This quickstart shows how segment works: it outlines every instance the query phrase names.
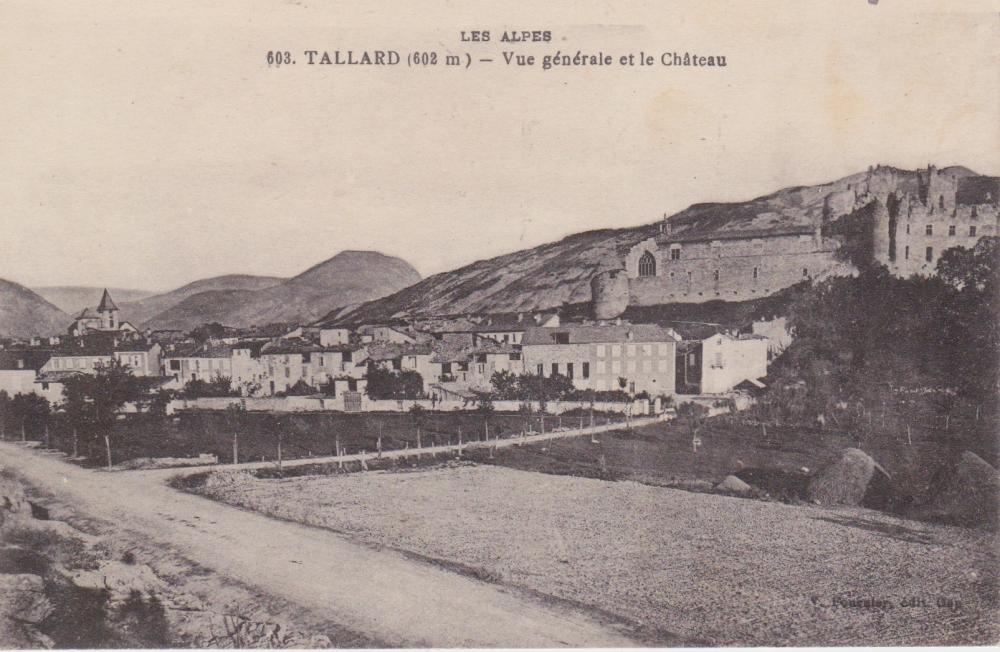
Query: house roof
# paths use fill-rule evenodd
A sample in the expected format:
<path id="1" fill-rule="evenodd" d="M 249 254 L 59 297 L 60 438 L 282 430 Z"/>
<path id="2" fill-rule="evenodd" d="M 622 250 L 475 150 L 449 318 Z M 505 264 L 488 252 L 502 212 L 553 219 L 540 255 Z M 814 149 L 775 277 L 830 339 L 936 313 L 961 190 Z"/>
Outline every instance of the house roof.
<path id="1" fill-rule="evenodd" d="M 58 383 L 63 382 L 68 378 L 79 375 L 83 375 L 85 372 L 78 370 L 51 370 L 39 374 L 34 383 L 41 383 L 45 382 L 50 383 Z"/>
<path id="2" fill-rule="evenodd" d="M 673 330 L 652 324 L 625 324 L 617 325 L 565 324 L 559 327 L 539 327 L 526 329 L 522 342 L 522 346 L 539 345 L 557 345 L 557 335 L 567 335 L 568 344 L 635 342 L 641 343 L 658 342 L 675 342 L 680 339 Z"/>
<path id="3" fill-rule="evenodd" d="M 24 350 L 0 350 L 0 370 L 30 370 L 37 371 L 46 364 L 51 357 L 51 352 L 46 350 L 37 350 L 28 349 Z"/>
<path id="4" fill-rule="evenodd" d="M 379 361 L 391 360 L 410 355 L 431 355 L 434 351 L 428 344 L 392 343 L 381 343 L 368 346 L 368 359 Z"/>
<path id="5" fill-rule="evenodd" d="M 209 344 L 186 343 L 177 345 L 170 351 L 164 353 L 164 358 L 229 358 L 232 354 L 232 349 L 228 347 Z"/>
<path id="6" fill-rule="evenodd" d="M 103 292 L 101 300 L 97 308 L 98 313 L 99 312 L 118 310 L 117 306 L 112 299 L 106 287 Z"/>
<path id="7" fill-rule="evenodd" d="M 720 324 L 697 322 L 670 322 L 670 327 L 676 331 L 684 340 L 695 340 L 699 341 L 704 340 L 717 334 L 725 332 L 725 328 Z"/>

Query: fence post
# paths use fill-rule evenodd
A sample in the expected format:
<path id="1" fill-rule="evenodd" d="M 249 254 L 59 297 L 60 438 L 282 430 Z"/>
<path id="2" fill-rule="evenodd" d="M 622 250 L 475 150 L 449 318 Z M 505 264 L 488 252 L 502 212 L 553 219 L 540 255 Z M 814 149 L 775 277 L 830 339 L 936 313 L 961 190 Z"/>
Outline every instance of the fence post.
<path id="1" fill-rule="evenodd" d="M 462 452 L 462 431 L 460 426 L 458 429 L 458 442 L 457 457 L 461 458 Z"/>

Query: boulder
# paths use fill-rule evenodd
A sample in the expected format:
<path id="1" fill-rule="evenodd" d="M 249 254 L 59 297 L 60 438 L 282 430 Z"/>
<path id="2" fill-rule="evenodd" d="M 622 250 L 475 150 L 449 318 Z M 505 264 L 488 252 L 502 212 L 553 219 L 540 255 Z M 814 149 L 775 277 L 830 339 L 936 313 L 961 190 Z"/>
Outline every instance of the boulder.
<path id="1" fill-rule="evenodd" d="M 733 475 L 729 475 L 721 482 L 715 486 L 715 490 L 719 492 L 740 495 L 748 495 L 752 493 L 753 487 L 739 478 Z"/>
<path id="2" fill-rule="evenodd" d="M 73 574 L 71 580 L 78 587 L 90 589 L 101 589 L 110 591 L 112 599 L 124 599 L 136 593 L 146 597 L 151 597 L 164 591 L 166 585 L 154 572 L 149 566 L 142 564 L 132 564 L 116 561 L 102 561 L 97 570 L 82 570 Z"/>
<path id="3" fill-rule="evenodd" d="M 34 519 L 31 505 L 28 500 L 23 487 L 21 483 L 6 474 L 0 474 L 0 529 L 20 526 Z"/>
<path id="4" fill-rule="evenodd" d="M 53 612 L 53 606 L 45 594 L 43 579 L 39 575 L 29 574 L 0 574 L 0 618 L 21 623 L 39 624 Z"/>
<path id="5" fill-rule="evenodd" d="M 918 511 L 918 516 L 964 525 L 976 526 L 981 525 L 997 527 L 1000 504 L 1000 472 L 974 453 L 965 451 L 952 463 L 942 468 L 931 481 L 928 492 L 928 500 Z"/>
<path id="6" fill-rule="evenodd" d="M 810 480 L 807 487 L 807 495 L 809 500 L 818 504 L 829 505 L 865 506 L 875 508 L 886 507 L 891 500 L 892 490 L 891 477 L 878 463 L 860 449 L 848 448 L 842 451 L 839 457 L 816 473 Z"/>

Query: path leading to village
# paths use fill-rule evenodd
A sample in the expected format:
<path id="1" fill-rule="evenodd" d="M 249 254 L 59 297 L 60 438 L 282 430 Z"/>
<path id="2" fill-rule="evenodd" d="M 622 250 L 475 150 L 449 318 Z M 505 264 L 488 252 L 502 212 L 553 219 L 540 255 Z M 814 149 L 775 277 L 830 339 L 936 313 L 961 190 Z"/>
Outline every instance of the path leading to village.
<path id="1" fill-rule="evenodd" d="M 277 520 L 174 490 L 164 485 L 164 472 L 105 472 L 81 468 L 63 461 L 59 457 L 9 442 L 0 442 L 0 462 L 43 491 L 49 492 L 87 516 L 122 525 L 142 538 L 171 547 L 184 557 L 233 580 L 239 581 L 328 617 L 331 622 L 368 635 L 391 646 L 452 647 L 546 647 L 569 646 L 597 647 L 638 645 L 624 626 L 575 607 L 535 598 L 405 557 L 400 553 L 361 546 L 333 532 Z"/>
<path id="2" fill-rule="evenodd" d="M 487 441 L 472 440 L 466 443 L 387 450 L 380 454 L 373 452 L 291 459 L 282 461 L 282 468 L 288 468 L 324 464 L 348 463 L 381 459 L 403 459 L 413 457 L 459 454 L 463 451 L 481 448 L 501 448 L 524 445 L 564 438 L 584 436 L 649 425 L 674 418 L 671 413 L 657 416 L 631 419 L 627 422 L 616 422 L 573 429 L 558 429 L 542 433 L 491 439 Z M 151 477 L 167 478 L 194 475 L 211 471 L 232 471 L 276 468 L 276 460 L 233 464 L 219 464 L 146 470 L 141 472 Z"/>

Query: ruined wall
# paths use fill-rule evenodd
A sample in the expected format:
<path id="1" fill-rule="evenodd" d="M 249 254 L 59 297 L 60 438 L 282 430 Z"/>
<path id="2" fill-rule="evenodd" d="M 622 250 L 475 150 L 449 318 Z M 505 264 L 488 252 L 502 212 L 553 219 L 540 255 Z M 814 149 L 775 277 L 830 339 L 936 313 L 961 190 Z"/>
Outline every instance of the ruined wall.
<path id="1" fill-rule="evenodd" d="M 876 207 L 873 242 L 875 259 L 889 267 L 892 273 L 902 276 L 933 274 L 942 252 L 957 245 L 972 249 L 981 237 L 997 235 L 1000 216 L 994 194 L 990 191 L 992 179 L 983 177 L 959 178 L 941 173 L 932 166 L 919 174 L 917 192 L 913 193 L 896 192 L 887 196 L 887 205 Z M 984 202 L 975 204 L 961 203 L 958 199 Z"/>
<path id="2" fill-rule="evenodd" d="M 657 264 L 655 277 L 638 277 L 638 266 L 629 270 L 630 303 L 634 305 L 648 305 L 676 302 L 701 302 L 713 300 L 741 301 L 768 295 L 804 280 L 821 276 L 841 264 L 834 256 L 835 242 L 826 242 L 817 249 L 813 235 L 793 235 L 741 240 L 725 240 L 676 244 L 672 247 L 680 250 L 679 259 L 672 259 L 670 247 L 653 251 Z"/>

